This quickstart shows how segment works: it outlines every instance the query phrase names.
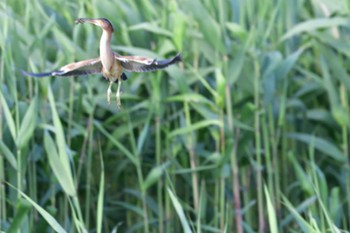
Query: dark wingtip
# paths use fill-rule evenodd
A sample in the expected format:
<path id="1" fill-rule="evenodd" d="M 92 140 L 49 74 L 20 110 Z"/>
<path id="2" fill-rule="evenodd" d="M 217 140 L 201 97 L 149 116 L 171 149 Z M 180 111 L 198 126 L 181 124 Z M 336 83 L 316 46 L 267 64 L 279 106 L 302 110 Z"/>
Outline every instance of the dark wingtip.
<path id="1" fill-rule="evenodd" d="M 22 74 L 26 76 L 36 77 L 39 78 L 49 76 L 53 75 L 52 74 L 52 72 L 44 73 L 32 73 L 22 70 Z"/>
<path id="2" fill-rule="evenodd" d="M 159 60 L 159 61 L 155 59 L 152 63 L 153 64 L 155 64 L 157 66 L 156 69 L 160 69 L 164 68 L 168 66 L 176 63 L 182 61 L 182 58 L 180 53 L 177 54 L 177 55 L 171 58 L 163 60 Z"/>
<path id="3" fill-rule="evenodd" d="M 182 61 L 182 57 L 180 53 L 179 52 L 176 56 L 171 59 L 168 65 L 171 65 L 177 63 L 177 62 L 181 62 Z"/>
<path id="4" fill-rule="evenodd" d="M 173 61 L 175 62 L 179 62 L 183 60 L 182 59 L 181 53 L 179 53 L 174 57 Z"/>

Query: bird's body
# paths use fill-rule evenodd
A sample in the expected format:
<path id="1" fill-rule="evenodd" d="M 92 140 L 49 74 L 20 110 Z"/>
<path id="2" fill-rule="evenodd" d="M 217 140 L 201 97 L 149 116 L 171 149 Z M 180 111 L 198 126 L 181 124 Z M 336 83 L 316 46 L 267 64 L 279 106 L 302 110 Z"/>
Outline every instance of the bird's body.
<path id="1" fill-rule="evenodd" d="M 179 54 L 170 59 L 161 60 L 151 59 L 146 57 L 134 56 L 122 56 L 112 51 L 110 44 L 111 42 L 112 34 L 114 30 L 112 24 L 106 19 L 102 18 L 94 19 L 80 18 L 75 21 L 77 23 L 89 23 L 97 25 L 103 29 L 102 35 L 100 41 L 99 57 L 97 58 L 85 60 L 65 65 L 56 71 L 45 73 L 32 73 L 23 71 L 24 74 L 35 77 L 56 76 L 72 76 L 92 74 L 102 73 L 105 78 L 109 80 L 109 86 L 107 90 L 107 97 L 109 105 L 112 92 L 111 89 L 113 83 L 118 82 L 118 87 L 116 95 L 118 108 L 121 106 L 120 99 L 120 89 L 122 80 L 126 80 L 126 75 L 122 72 L 125 70 L 132 72 L 146 72 L 164 68 L 177 62 L 181 61 L 181 55 Z"/>
<path id="2" fill-rule="evenodd" d="M 102 72 L 103 76 L 112 82 L 114 82 L 118 80 L 119 78 L 117 77 L 121 77 L 122 73 L 123 73 L 123 69 L 120 62 L 119 61 L 115 61 L 108 67 L 110 67 L 109 69 L 105 69 L 103 65 L 102 70 Z"/>

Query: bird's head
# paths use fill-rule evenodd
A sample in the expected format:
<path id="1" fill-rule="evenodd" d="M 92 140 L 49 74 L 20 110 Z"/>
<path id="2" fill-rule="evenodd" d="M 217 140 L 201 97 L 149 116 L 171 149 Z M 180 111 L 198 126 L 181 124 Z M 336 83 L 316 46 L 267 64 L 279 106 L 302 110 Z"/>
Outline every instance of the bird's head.
<path id="1" fill-rule="evenodd" d="M 96 25 L 100 27 L 104 30 L 111 32 L 113 32 L 114 31 L 113 26 L 109 20 L 105 18 L 98 18 L 94 19 L 86 18 L 79 18 L 75 20 L 75 23 L 79 24 L 80 23 L 90 23 Z"/>

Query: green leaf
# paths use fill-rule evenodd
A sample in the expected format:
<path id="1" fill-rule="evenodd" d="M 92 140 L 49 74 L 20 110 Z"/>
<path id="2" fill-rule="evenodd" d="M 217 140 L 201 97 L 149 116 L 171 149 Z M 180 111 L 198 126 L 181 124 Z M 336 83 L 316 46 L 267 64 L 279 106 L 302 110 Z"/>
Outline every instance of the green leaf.
<path id="1" fill-rule="evenodd" d="M 21 231 L 21 228 L 27 214 L 31 208 L 31 205 L 27 200 L 23 199 L 19 199 L 18 201 L 18 205 L 16 209 L 16 214 L 12 222 L 10 227 L 7 232 L 10 233 L 16 233 Z"/>
<path id="2" fill-rule="evenodd" d="M 15 124 L 14 120 L 11 115 L 11 113 L 8 106 L 6 101 L 0 90 L 0 98 L 1 106 L 5 116 L 6 122 L 10 132 L 13 139 L 14 140 L 16 140 L 17 136 Z"/>
<path id="3" fill-rule="evenodd" d="M 75 191 L 74 186 L 72 187 L 70 183 L 71 181 L 68 173 L 65 172 L 65 168 L 61 160 L 54 142 L 49 133 L 45 133 L 44 142 L 44 146 L 47 153 L 48 158 L 50 166 L 57 179 L 59 183 L 63 189 L 67 194 L 72 196 L 75 195 Z"/>
<path id="4" fill-rule="evenodd" d="M 179 217 L 183 228 L 183 232 L 186 233 L 192 233 L 192 232 L 189 225 L 188 221 L 185 216 L 184 211 L 180 203 L 177 198 L 169 188 L 167 188 L 168 193 L 170 197 L 174 207 L 177 213 L 178 217 Z"/>
<path id="5" fill-rule="evenodd" d="M 143 56 L 154 58 L 158 58 L 156 53 L 153 52 L 149 50 L 142 48 L 133 47 L 125 46 L 112 46 L 112 49 L 134 55 Z"/>
<path id="6" fill-rule="evenodd" d="M 334 18 L 324 18 L 312 19 L 298 24 L 291 29 L 284 35 L 283 35 L 281 39 L 282 41 L 299 34 L 303 32 L 306 32 L 324 28 L 339 26 L 345 26 L 350 24 L 350 20 L 347 18 L 336 17 Z"/>
<path id="7" fill-rule="evenodd" d="M 279 79 L 282 79 L 286 77 L 289 72 L 290 74 L 290 72 L 301 55 L 309 46 L 309 44 L 307 44 L 303 46 L 299 48 L 299 49 L 292 53 L 281 62 L 278 67 L 276 72 L 278 73 L 276 74 Z"/>
<path id="8" fill-rule="evenodd" d="M 35 129 L 37 119 L 38 111 L 38 106 L 37 101 L 38 103 L 37 97 L 34 97 L 31 104 L 30 105 L 26 112 L 22 122 L 18 133 L 17 144 L 18 148 L 20 149 L 24 147 L 32 137 Z"/>
<path id="9" fill-rule="evenodd" d="M 232 22 L 226 22 L 226 24 L 225 24 L 228 30 L 231 32 L 232 36 L 237 36 L 242 39 L 248 38 L 247 37 L 248 35 L 246 30 L 239 24 Z"/>
<path id="10" fill-rule="evenodd" d="M 49 85 L 48 91 L 48 95 L 51 108 L 53 123 L 55 128 L 56 142 L 58 150 L 58 154 L 56 148 L 53 143 L 51 137 L 49 137 L 47 146 L 56 151 L 54 156 L 52 155 L 50 150 L 47 150 L 48 155 L 54 163 L 52 168 L 57 170 L 55 174 L 59 181 L 62 187 L 68 195 L 75 196 L 76 192 L 74 184 L 68 155 L 66 149 L 66 145 L 62 125 L 59 118 L 55 105 L 55 103 L 51 88 Z"/>
<path id="11" fill-rule="evenodd" d="M 16 188 L 10 184 L 7 184 L 14 189 L 15 189 L 32 205 L 47 222 L 56 232 L 61 233 L 66 233 L 66 231 L 64 229 L 49 213 L 34 201 L 24 193 Z"/>
<path id="12" fill-rule="evenodd" d="M 205 38 L 211 45 L 214 49 L 223 53 L 225 52 L 225 48 L 222 37 L 222 33 L 220 27 L 220 26 L 216 20 L 210 15 L 208 11 L 203 5 L 201 1 L 197 0 L 193 0 L 189 1 L 185 0 L 182 0 L 181 3 L 185 9 L 187 9 L 189 14 L 192 14 L 196 20 L 199 26 L 200 31 L 202 32 Z"/>
<path id="13" fill-rule="evenodd" d="M 126 202 L 118 201 L 115 202 L 115 203 L 120 206 L 124 209 L 126 210 L 134 213 L 141 217 L 144 217 L 144 212 L 142 208 L 140 206 L 131 204 Z"/>
<path id="14" fill-rule="evenodd" d="M 165 169 L 170 165 L 170 163 L 166 163 L 159 166 L 153 168 L 149 173 L 144 181 L 144 182 L 142 186 L 143 190 L 146 190 L 154 184 L 160 179 L 163 174 Z"/>
<path id="15" fill-rule="evenodd" d="M 214 120 L 203 120 L 191 125 L 187 127 L 182 128 L 173 130 L 168 136 L 170 138 L 180 135 L 189 133 L 195 131 L 199 129 L 204 128 L 211 126 L 217 126 L 222 127 L 223 123 L 222 121 L 212 119 Z"/>
<path id="16" fill-rule="evenodd" d="M 274 233 L 278 233 L 277 220 L 275 210 L 273 205 L 272 204 L 268 189 L 267 188 L 265 184 L 264 186 L 265 195 L 266 199 L 267 207 L 267 212 L 269 223 L 269 232 Z"/>
<path id="17" fill-rule="evenodd" d="M 104 194 L 105 178 L 104 167 L 103 158 L 101 150 L 100 151 L 100 157 L 101 165 L 100 184 L 98 196 L 97 209 L 97 233 L 101 233 L 102 231 L 103 210 L 104 202 Z"/>
<path id="18" fill-rule="evenodd" d="M 17 170 L 17 162 L 16 158 L 9 148 L 6 146 L 2 140 L 0 140 L 0 150 L 4 156 L 15 170 Z"/>
<path id="19" fill-rule="evenodd" d="M 301 231 L 305 233 L 314 232 L 310 230 L 312 229 L 312 227 L 303 217 L 295 207 L 290 203 L 286 197 L 282 196 L 282 197 L 284 204 L 291 213 L 295 219 L 296 221 L 296 222 L 300 228 Z"/>
<path id="20" fill-rule="evenodd" d="M 167 98 L 166 97 L 166 102 L 192 102 L 196 103 L 207 104 L 213 105 L 213 103 L 204 96 L 197 93 L 185 93 L 183 94 L 171 96 Z"/>
<path id="21" fill-rule="evenodd" d="M 290 138 L 292 138 L 305 143 L 309 145 L 309 146 L 312 145 L 318 150 L 331 157 L 339 162 L 344 162 L 346 158 L 345 156 L 335 145 L 328 141 L 322 138 L 317 137 L 313 135 L 306 134 L 300 133 L 289 133 L 286 135 Z"/>
<path id="22" fill-rule="evenodd" d="M 80 53 L 82 52 L 80 47 L 76 44 L 61 30 L 55 27 L 53 27 L 52 30 L 52 32 L 56 41 L 59 41 L 60 46 L 64 47 L 62 48 L 63 52 L 64 50 L 66 54 L 75 54 Z"/>
<path id="23" fill-rule="evenodd" d="M 130 31 L 141 30 L 149 31 L 150 32 L 160 35 L 168 36 L 170 37 L 172 36 L 172 32 L 170 31 L 159 27 L 158 25 L 147 22 L 142 22 L 144 23 L 141 23 L 134 25 L 130 27 L 129 28 Z"/>
<path id="24" fill-rule="evenodd" d="M 245 57 L 246 48 L 242 47 L 234 56 L 234 59 L 229 60 L 228 65 L 228 71 L 226 76 L 227 76 L 226 78 L 230 84 L 231 85 L 235 84 L 239 78 L 243 68 L 244 67 Z"/>
<path id="25" fill-rule="evenodd" d="M 202 85 L 211 93 L 214 98 L 217 98 L 217 94 L 215 90 L 211 87 L 208 81 L 199 73 L 192 67 L 188 67 L 188 69 L 193 73 L 191 74 L 197 77 L 195 78 L 198 78 Z"/>
<path id="26" fill-rule="evenodd" d="M 129 160 L 135 165 L 138 163 L 137 159 L 124 145 L 114 138 L 111 134 L 106 131 L 98 121 L 94 121 L 94 124 L 99 131 L 104 135 L 105 135 L 108 140 L 117 147 L 120 151 L 124 153 Z"/>
<path id="27" fill-rule="evenodd" d="M 336 86 L 332 77 L 330 71 L 329 63 L 326 60 L 325 56 L 321 56 L 320 62 L 323 79 L 324 86 L 327 91 L 330 103 L 331 103 L 331 106 L 334 106 L 339 105 L 339 101 L 338 92 Z M 328 50 L 329 49 L 324 49 L 321 51 L 325 53 Z"/>
<path id="28" fill-rule="evenodd" d="M 344 63 L 342 59 L 339 59 L 339 54 L 336 54 L 333 50 L 329 49 L 326 50 L 323 50 L 322 53 L 326 55 L 325 56 L 326 61 L 330 68 L 332 72 L 332 78 L 334 78 L 338 79 L 341 83 L 345 85 L 348 91 L 350 91 L 350 78 L 347 71 L 347 65 L 345 64 Z M 344 51 L 350 51 L 350 46 L 349 48 Z"/>
<path id="29" fill-rule="evenodd" d="M 137 143 L 137 153 L 139 156 L 142 152 L 146 139 L 148 138 L 149 132 L 150 119 L 151 115 L 150 115 L 152 111 L 150 111 L 149 116 L 148 116 L 146 121 L 138 138 Z"/>
<path id="30" fill-rule="evenodd" d="M 311 120 L 318 121 L 322 123 L 328 124 L 329 126 L 333 127 L 337 124 L 336 123 L 333 118 L 330 112 L 324 109 L 319 109 L 315 108 L 317 109 L 309 109 L 306 114 L 307 118 Z"/>
<path id="31" fill-rule="evenodd" d="M 290 164 L 294 166 L 294 172 L 299 181 L 300 184 L 299 185 L 301 189 L 305 192 L 309 194 L 312 194 L 313 192 L 312 188 L 312 184 L 310 176 L 308 175 L 299 161 L 297 161 L 295 154 L 291 151 L 290 150 L 287 154 Z M 313 148 L 314 148 L 314 145 L 313 144 L 309 146 Z"/>
<path id="32" fill-rule="evenodd" d="M 345 108 L 340 105 L 334 105 L 336 106 L 332 106 L 332 114 L 334 118 L 339 125 L 343 127 L 350 127 L 350 116 L 348 112 L 347 112 Z"/>
<path id="33" fill-rule="evenodd" d="M 215 69 L 216 86 L 216 90 L 218 94 L 216 100 L 216 104 L 220 107 L 218 108 L 222 109 L 224 105 L 225 93 L 226 84 L 226 80 L 222 73 L 222 70 L 218 68 Z"/>
<path id="34" fill-rule="evenodd" d="M 316 195 L 312 195 L 312 196 L 304 200 L 304 198 L 301 203 L 293 207 L 295 212 L 299 214 L 300 213 L 304 213 L 308 211 L 317 201 L 317 197 Z M 282 227 L 282 228 L 287 225 L 294 221 L 295 216 L 291 213 L 287 215 L 280 221 L 280 227 Z"/>
<path id="35" fill-rule="evenodd" d="M 330 46 L 336 50 L 336 51 L 345 55 L 348 57 L 350 57 L 350 45 L 349 45 L 347 37 L 344 37 L 336 38 L 326 31 L 317 31 L 315 32 L 311 32 L 310 34 L 314 37 L 321 42 Z M 335 62 L 339 60 L 338 58 L 333 60 L 331 60 Z M 337 63 L 338 65 L 340 64 L 338 63 Z"/>
<path id="36" fill-rule="evenodd" d="M 183 51 L 183 46 L 185 41 L 186 43 L 186 36 L 187 22 L 186 24 L 187 16 L 181 11 L 177 11 L 174 13 L 174 17 L 173 24 L 174 22 L 173 31 L 173 40 L 176 47 L 179 51 Z"/>

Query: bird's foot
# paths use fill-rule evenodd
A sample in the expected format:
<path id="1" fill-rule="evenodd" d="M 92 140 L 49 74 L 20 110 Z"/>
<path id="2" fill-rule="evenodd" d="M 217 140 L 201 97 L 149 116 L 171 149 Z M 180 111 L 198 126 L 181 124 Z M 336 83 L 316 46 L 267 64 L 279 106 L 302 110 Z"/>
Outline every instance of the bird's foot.
<path id="1" fill-rule="evenodd" d="M 121 80 L 119 80 L 116 94 L 117 107 L 120 109 L 121 109 L 121 97 L 120 99 L 121 95 L 121 89 L 120 91 L 121 85 Z"/>
<path id="2" fill-rule="evenodd" d="M 121 92 L 117 92 L 116 95 L 116 100 L 118 109 L 121 109 L 122 105 L 121 104 L 121 100 L 120 95 L 121 97 Z"/>
<path id="3" fill-rule="evenodd" d="M 107 98 L 108 104 L 110 107 L 111 97 L 112 93 L 111 88 L 112 85 L 110 85 L 114 83 L 110 83 L 110 84 L 107 90 Z"/>

